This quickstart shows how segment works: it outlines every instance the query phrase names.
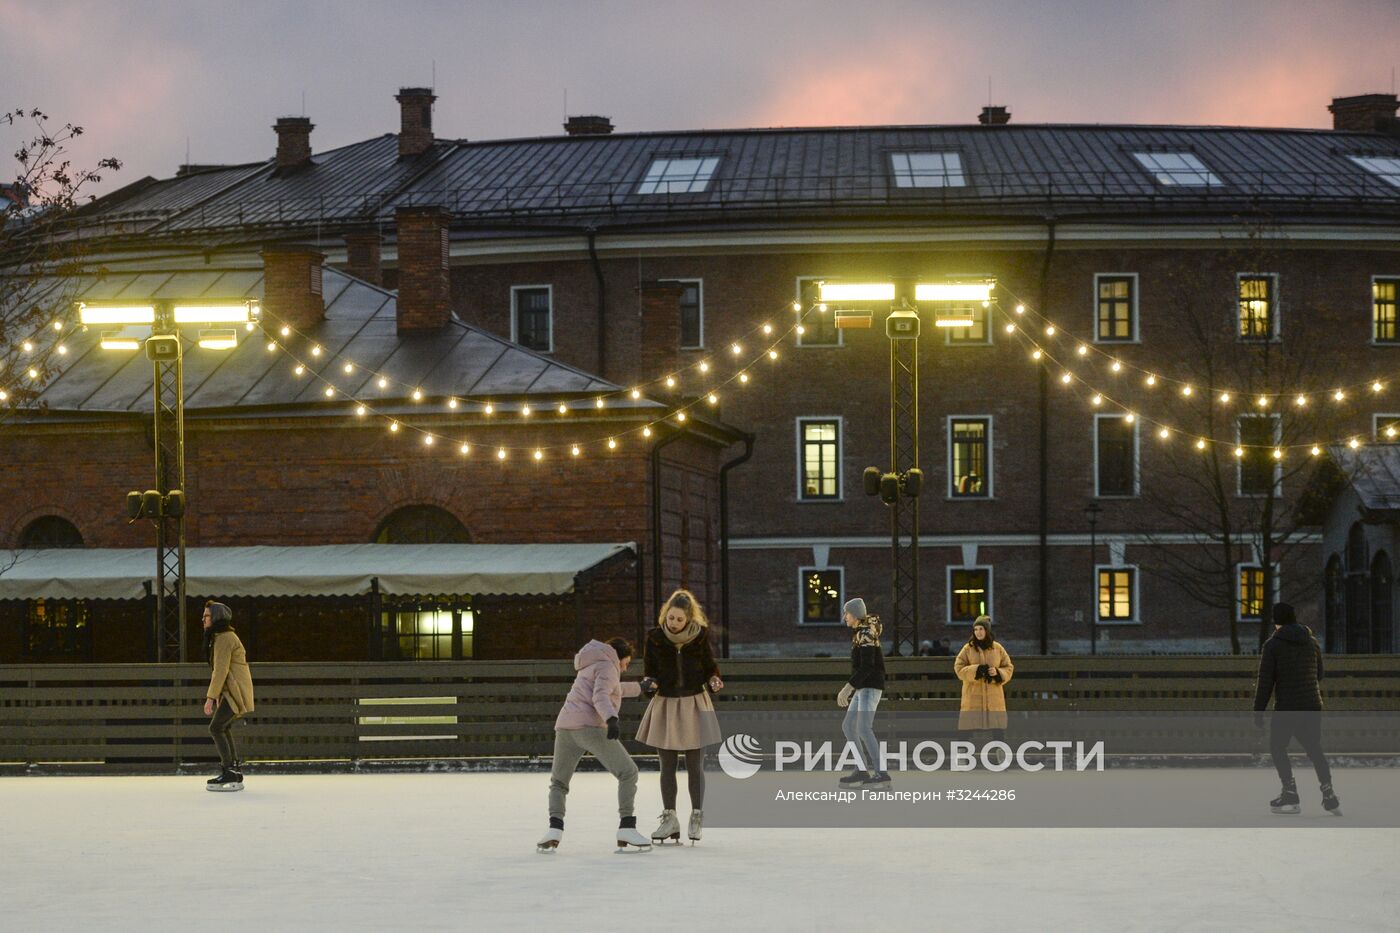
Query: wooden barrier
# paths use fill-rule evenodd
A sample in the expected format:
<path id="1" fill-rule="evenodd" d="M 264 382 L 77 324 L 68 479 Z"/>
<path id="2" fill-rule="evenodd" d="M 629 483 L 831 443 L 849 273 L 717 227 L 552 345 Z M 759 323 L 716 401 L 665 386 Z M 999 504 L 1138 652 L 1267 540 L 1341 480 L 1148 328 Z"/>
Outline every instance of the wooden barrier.
<path id="1" fill-rule="evenodd" d="M 234 730 L 242 757 L 251 761 L 354 762 L 376 760 L 535 757 L 551 753 L 553 720 L 574 673 L 567 661 L 470 661 L 464 662 L 254 663 L 257 711 Z M 214 758 L 201 706 L 209 669 L 199 664 L 0 665 L 0 766 L 12 771 L 35 766 L 105 766 L 157 771 Z M 1114 711 L 1249 710 L 1257 658 L 1246 656 L 1162 657 L 1021 657 L 1006 695 L 1013 710 Z M 829 710 L 850 669 L 844 659 L 729 659 L 723 665 L 726 688 L 715 700 L 721 711 L 749 709 L 780 712 Z M 1324 691 L 1329 711 L 1400 710 L 1400 656 L 1329 656 Z M 956 711 L 960 689 L 949 658 L 890 658 L 883 711 Z M 644 703 L 634 700 L 623 704 L 623 734 L 634 734 Z"/>

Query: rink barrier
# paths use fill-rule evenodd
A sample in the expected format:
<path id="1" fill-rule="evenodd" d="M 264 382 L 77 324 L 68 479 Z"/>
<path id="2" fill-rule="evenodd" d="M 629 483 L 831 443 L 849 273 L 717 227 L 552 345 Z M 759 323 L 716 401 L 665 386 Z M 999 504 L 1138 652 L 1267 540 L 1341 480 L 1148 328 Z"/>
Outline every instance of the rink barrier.
<path id="1" fill-rule="evenodd" d="M 424 759 L 530 759 L 551 754 L 554 716 L 574 674 L 569 661 L 517 661 L 310 663 L 254 663 L 257 712 L 235 730 L 242 756 L 251 761 L 345 763 Z M 207 765 L 214 753 L 201 707 L 209 669 L 202 664 L 0 665 L 0 771 L 102 769 L 167 771 Z M 1258 659 L 1251 656 L 1124 656 L 1020 658 L 1006 692 L 1012 710 L 1191 711 L 1249 709 Z M 728 659 L 722 663 L 727 688 L 715 698 L 719 710 L 764 709 L 779 713 L 829 710 L 850 669 L 847 659 Z M 1400 655 L 1328 656 L 1324 689 L 1328 710 L 1400 710 Z M 961 686 L 952 673 L 952 658 L 888 658 L 888 684 L 881 709 L 915 712 L 956 711 Z M 624 736 L 634 735 L 644 703 L 628 700 L 621 715 Z M 648 751 L 629 741 L 634 754 Z"/>

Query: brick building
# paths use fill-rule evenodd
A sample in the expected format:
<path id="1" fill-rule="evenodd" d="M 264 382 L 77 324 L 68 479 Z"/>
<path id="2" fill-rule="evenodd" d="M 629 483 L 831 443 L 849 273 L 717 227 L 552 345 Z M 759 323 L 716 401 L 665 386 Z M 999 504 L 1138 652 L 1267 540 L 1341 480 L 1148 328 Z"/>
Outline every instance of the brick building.
<path id="1" fill-rule="evenodd" d="M 433 321 L 463 322 L 666 406 L 696 406 L 753 435 L 752 458 L 726 472 L 718 464 L 744 456 L 738 446 L 704 455 L 729 482 L 729 540 L 721 541 L 717 508 L 701 522 L 668 508 L 650 522 L 711 567 L 728 552 L 731 644 L 737 654 L 809 653 L 842 650 L 836 607 L 857 593 L 883 612 L 889 590 L 889 521 L 882 505 L 860 494 L 863 468 L 888 465 L 888 346 L 881 330 L 840 330 L 814 297 L 816 281 L 994 281 L 994 301 L 966 328 L 926 331 L 922 340 L 921 463 L 926 475 L 922 517 L 920 638 L 962 640 L 972 615 L 988 610 L 1015 651 L 1221 651 L 1252 646 L 1271 600 L 1286 596 L 1312 625 L 1324 623 L 1311 447 L 1372 436 L 1400 407 L 1391 375 L 1400 269 L 1400 145 L 1393 94 L 1334 99 L 1332 130 L 1016 124 L 1004 108 L 987 108 L 976 125 L 617 134 L 605 117 L 571 118 L 562 136 L 496 142 L 439 138 L 432 131 L 432 91 L 403 89 L 401 132 L 315 154 L 308 120 L 279 120 L 277 155 L 257 164 L 190 168 L 167 180 L 144 179 L 100 201 L 81 218 L 91 247 L 111 270 L 123 267 L 127 251 L 239 264 L 276 242 L 312 243 L 333 267 L 393 290 Z M 680 573 L 670 562 L 660 569 L 664 588 Z"/>

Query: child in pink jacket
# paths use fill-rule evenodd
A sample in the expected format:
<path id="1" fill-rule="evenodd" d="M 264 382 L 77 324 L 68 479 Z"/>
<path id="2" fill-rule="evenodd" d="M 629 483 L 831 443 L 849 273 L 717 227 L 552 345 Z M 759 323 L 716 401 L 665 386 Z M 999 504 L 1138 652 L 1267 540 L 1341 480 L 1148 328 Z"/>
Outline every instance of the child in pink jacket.
<path id="1" fill-rule="evenodd" d="M 620 677 L 632 660 L 634 647 L 624 638 L 612 638 L 607 642 L 592 640 L 575 655 L 574 666 L 577 674 L 555 723 L 555 740 L 549 797 L 549 830 L 537 845 L 540 852 L 554 852 L 562 838 L 565 803 L 573 773 L 584 754 L 592 753 L 618 781 L 618 803 L 620 818 L 617 840 L 619 850 L 630 846 L 649 850 L 652 841 L 636 830 L 634 802 L 638 781 L 638 769 L 621 742 L 618 716 L 622 699 L 656 691 L 651 680 L 623 683 Z"/>

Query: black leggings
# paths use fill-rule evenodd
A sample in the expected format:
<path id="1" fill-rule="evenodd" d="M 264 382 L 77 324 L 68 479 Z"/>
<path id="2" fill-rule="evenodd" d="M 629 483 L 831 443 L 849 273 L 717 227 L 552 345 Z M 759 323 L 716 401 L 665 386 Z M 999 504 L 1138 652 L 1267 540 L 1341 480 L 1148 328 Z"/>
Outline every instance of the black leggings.
<path id="1" fill-rule="evenodd" d="M 677 769 L 680 756 L 684 754 L 688 781 L 688 789 L 692 809 L 703 809 L 705 782 L 703 766 L 704 749 L 693 749 L 682 752 L 674 750 L 658 749 L 661 769 L 661 790 L 664 809 L 675 810 L 678 792 Z"/>
<path id="2" fill-rule="evenodd" d="M 216 745 L 222 768 L 232 768 L 236 760 L 235 747 L 231 732 L 231 728 L 237 717 L 227 699 L 223 699 L 219 704 L 209 724 L 209 731 Z"/>
<path id="3" fill-rule="evenodd" d="M 1277 771 L 1283 784 L 1288 785 L 1293 782 L 1293 773 L 1288 753 L 1289 739 L 1296 738 L 1310 759 L 1321 785 L 1331 783 L 1330 768 L 1322 748 L 1321 732 L 1322 716 L 1321 712 L 1305 711 L 1276 711 L 1273 715 L 1270 733 L 1270 751 Z"/>

